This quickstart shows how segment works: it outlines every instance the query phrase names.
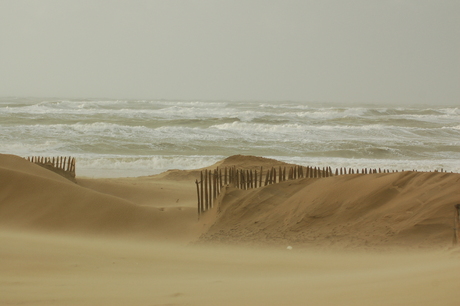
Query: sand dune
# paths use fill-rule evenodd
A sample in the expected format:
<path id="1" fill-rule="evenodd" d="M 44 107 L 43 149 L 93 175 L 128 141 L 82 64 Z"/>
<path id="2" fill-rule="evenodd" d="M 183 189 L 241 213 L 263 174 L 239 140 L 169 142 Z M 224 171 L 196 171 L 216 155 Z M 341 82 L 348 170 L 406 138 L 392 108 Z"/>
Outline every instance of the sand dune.
<path id="1" fill-rule="evenodd" d="M 105 179 L 78 178 L 75 183 L 16 156 L 0 154 L 0 305 L 309 305 L 458 305 L 460 280 L 460 252 L 458 248 L 451 249 L 453 212 L 453 205 L 460 202 L 460 174 L 406 172 L 389 174 L 349 175 L 318 179 L 291 181 L 247 191 L 228 188 L 220 197 L 220 204 L 197 220 L 195 180 L 200 170 L 188 171 L 172 170 L 157 176 L 133 178 Z M 273 161 L 255 157 L 235 156 L 222 161 L 208 168 L 237 165 L 242 168 L 269 167 Z"/>
<path id="2" fill-rule="evenodd" d="M 42 168 L 18 157 L 10 156 L 0 156 L 0 222 L 2 227 L 22 228 L 64 232 L 73 232 L 83 234 L 114 235 L 132 235 L 161 238 L 176 239 L 182 239 L 190 233 L 196 219 L 196 209 L 189 207 L 174 207 L 167 209 L 161 209 L 154 206 L 140 205 L 122 197 L 112 195 L 111 193 L 94 190 L 80 186 L 52 172 Z M 115 185 L 111 189 L 119 191 L 119 186 Z M 157 200 L 152 197 L 152 203 Z"/>
<path id="3" fill-rule="evenodd" d="M 343 248 L 386 246 L 443 248 L 450 245 L 453 237 L 453 222 L 454 204 L 460 203 L 460 174 L 406 172 L 362 175 L 356 174 L 317 179 L 304 179 L 286 182 L 246 191 L 229 187 L 221 196 L 220 202 L 214 210 L 197 223 L 195 179 L 199 176 L 199 170 L 187 171 L 172 170 L 156 176 L 135 178 L 101 179 L 78 178 L 76 184 L 54 173 L 16 156 L 0 155 L 0 226 L 9 227 L 113 235 L 132 235 L 193 241 L 204 228 L 207 232 L 201 234 L 200 241 L 215 241 L 249 244 L 270 244 L 308 246 L 335 246 Z M 260 157 L 232 156 L 210 167 L 223 167 L 235 164 L 243 168 L 285 164 Z"/>
<path id="4" fill-rule="evenodd" d="M 356 174 L 317 179 L 306 179 L 291 181 L 251 190 L 241 190 L 228 188 L 221 198 L 216 219 L 208 232 L 201 237 L 201 241 L 218 241 L 251 244 L 275 244 L 348 248 L 384 246 L 417 247 L 451 247 L 453 235 L 454 204 L 460 203 L 460 174 L 439 173 L 399 172 L 393 173 L 360 175 Z"/>

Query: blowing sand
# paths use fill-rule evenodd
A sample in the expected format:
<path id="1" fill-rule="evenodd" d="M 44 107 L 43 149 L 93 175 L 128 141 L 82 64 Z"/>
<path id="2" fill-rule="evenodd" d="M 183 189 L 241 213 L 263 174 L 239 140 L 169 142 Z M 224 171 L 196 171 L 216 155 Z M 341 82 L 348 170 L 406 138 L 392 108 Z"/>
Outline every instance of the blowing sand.
<path id="1" fill-rule="evenodd" d="M 303 179 L 246 191 L 229 188 L 220 196 L 220 204 L 197 220 L 195 179 L 199 171 L 171 171 L 152 177 L 109 179 L 77 178 L 77 184 L 16 156 L 0 154 L 0 305 L 460 305 L 460 254 L 457 248 L 452 248 L 454 204 L 460 203 L 460 174 L 410 172 L 364 175 L 348 175 L 319 179 Z M 277 163 L 254 157 L 236 156 L 220 162 L 219 166 L 234 165 L 248 168 Z"/>

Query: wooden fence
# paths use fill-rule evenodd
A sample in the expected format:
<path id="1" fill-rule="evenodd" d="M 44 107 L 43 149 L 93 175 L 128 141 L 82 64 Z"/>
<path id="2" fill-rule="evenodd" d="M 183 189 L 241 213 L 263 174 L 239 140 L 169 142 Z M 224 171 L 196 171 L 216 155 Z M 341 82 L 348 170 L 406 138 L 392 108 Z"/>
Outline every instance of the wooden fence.
<path id="1" fill-rule="evenodd" d="M 75 178 L 75 172 L 76 162 L 75 158 L 71 157 L 46 157 L 35 156 L 31 157 L 27 157 L 26 159 L 31 162 L 58 173 L 68 178 Z"/>
<path id="2" fill-rule="evenodd" d="M 259 170 L 250 170 L 236 169 L 236 167 L 225 167 L 224 169 L 206 170 L 201 171 L 200 180 L 195 180 L 197 191 L 198 205 L 198 216 L 212 208 L 216 199 L 224 186 L 231 186 L 237 188 L 246 190 L 265 186 L 290 180 L 305 178 L 321 178 L 340 175 L 353 174 L 364 174 L 383 173 L 400 172 L 396 170 L 364 168 L 360 169 L 346 168 L 336 168 L 334 174 L 331 167 L 312 167 L 294 166 L 289 168 L 283 167 L 274 167 L 264 172 L 262 166 Z"/>
<path id="3" fill-rule="evenodd" d="M 223 169 L 218 168 L 214 170 L 207 170 L 201 171 L 200 180 L 196 180 L 196 184 L 198 201 L 198 215 L 200 215 L 214 206 L 215 199 L 217 198 L 223 187 L 228 185 L 237 188 L 247 190 L 281 182 L 303 178 L 317 178 L 328 177 L 333 175 L 332 171 L 330 167 L 309 167 L 295 166 L 290 168 L 282 167 L 272 168 L 264 172 L 263 168 L 251 170 L 238 169 L 235 167 L 226 167 Z"/>

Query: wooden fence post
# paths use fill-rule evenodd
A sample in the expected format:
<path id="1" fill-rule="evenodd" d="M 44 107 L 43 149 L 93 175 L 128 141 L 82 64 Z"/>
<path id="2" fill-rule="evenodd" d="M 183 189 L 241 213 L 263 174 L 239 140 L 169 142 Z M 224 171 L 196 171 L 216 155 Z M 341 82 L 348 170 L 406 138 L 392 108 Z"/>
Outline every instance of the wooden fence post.
<path id="1" fill-rule="evenodd" d="M 205 203 L 205 210 L 206 212 L 209 208 L 209 204 L 208 189 L 208 175 L 207 170 L 204 170 L 204 185 Z"/>
<path id="2" fill-rule="evenodd" d="M 242 189 L 242 173 L 241 175 L 242 170 L 237 170 L 237 174 L 238 186 L 239 189 Z"/>
<path id="3" fill-rule="evenodd" d="M 208 179 L 209 187 L 209 194 L 210 202 L 209 200 L 210 207 L 208 208 L 212 208 L 213 206 L 213 201 L 214 203 L 213 195 L 212 197 L 214 190 L 213 192 L 214 178 L 212 174 L 212 170 L 209 170 L 209 181 Z"/>
<path id="4" fill-rule="evenodd" d="M 218 182 L 217 183 L 218 178 L 217 174 L 217 170 L 216 168 L 212 174 L 213 174 L 213 201 L 217 198 L 217 194 Z"/>
<path id="5" fill-rule="evenodd" d="M 73 158 L 73 164 L 72 171 L 73 175 L 75 175 L 76 165 L 76 160 L 77 159 Z"/>
<path id="6" fill-rule="evenodd" d="M 455 207 L 454 229 L 454 235 L 453 246 L 458 246 L 460 243 L 460 204 L 457 204 L 453 207 Z"/>
<path id="7" fill-rule="evenodd" d="M 232 172 L 232 168 L 229 168 L 228 171 L 228 181 L 227 181 L 229 185 L 232 185 L 232 177 L 231 179 Z"/>
<path id="8" fill-rule="evenodd" d="M 240 170 L 236 170 L 235 172 L 236 180 L 236 187 L 239 189 L 241 189 L 240 182 Z"/>
<path id="9" fill-rule="evenodd" d="M 199 218 L 201 214 L 201 210 L 200 197 L 200 193 L 198 180 L 196 180 L 196 184 L 197 192 L 197 200 L 198 198 L 197 203 L 198 215 L 198 219 Z"/>
<path id="10" fill-rule="evenodd" d="M 209 176 L 208 180 L 209 188 L 209 208 L 211 209 L 213 205 L 213 184 L 213 179 L 212 170 L 209 170 Z"/>
<path id="11" fill-rule="evenodd" d="M 243 169 L 244 179 L 244 190 L 247 190 L 249 186 L 249 174 L 248 170 L 244 171 Z"/>
<path id="12" fill-rule="evenodd" d="M 222 169 L 219 168 L 218 171 L 218 178 L 217 176 L 218 182 L 218 196 L 220 193 L 222 185 L 223 187 L 222 182 L 223 184 L 222 175 Z"/>
<path id="13" fill-rule="evenodd" d="M 222 172 L 221 169 L 218 169 L 217 174 L 217 196 L 219 195 L 221 191 L 222 181 L 222 175 L 221 177 Z"/>
<path id="14" fill-rule="evenodd" d="M 262 183 L 263 175 L 262 176 L 263 171 L 263 167 L 261 165 L 260 172 L 259 183 L 259 187 L 262 187 Z"/>
<path id="15" fill-rule="evenodd" d="M 244 173 L 244 189 L 247 190 L 249 189 L 249 171 L 247 170 L 242 172 Z"/>
<path id="16" fill-rule="evenodd" d="M 230 168 L 229 169 L 229 178 L 228 176 L 229 183 L 233 188 L 234 186 L 234 179 L 233 175 L 234 177 L 233 167 L 232 167 Z"/>
<path id="17" fill-rule="evenodd" d="M 238 188 L 241 189 L 241 170 L 236 170 L 237 184 Z"/>
<path id="18" fill-rule="evenodd" d="M 250 170 L 246 170 L 247 184 L 247 188 L 245 189 L 249 189 L 251 188 L 252 180 L 252 172 Z"/>
<path id="19" fill-rule="evenodd" d="M 249 170 L 247 170 L 245 171 L 246 175 L 246 190 L 250 189 L 251 187 L 251 171 Z"/>
<path id="20" fill-rule="evenodd" d="M 200 184 L 200 193 L 201 205 L 200 210 L 203 212 L 205 208 L 204 205 L 204 188 L 203 171 L 201 171 L 200 174 L 200 179 L 201 177 Z"/>

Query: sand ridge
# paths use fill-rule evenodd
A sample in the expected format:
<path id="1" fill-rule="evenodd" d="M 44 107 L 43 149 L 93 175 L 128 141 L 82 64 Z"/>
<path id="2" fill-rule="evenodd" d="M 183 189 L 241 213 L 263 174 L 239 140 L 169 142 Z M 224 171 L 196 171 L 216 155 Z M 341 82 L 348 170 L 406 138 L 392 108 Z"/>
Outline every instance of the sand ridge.
<path id="1" fill-rule="evenodd" d="M 355 174 L 316 179 L 310 178 L 286 182 L 252 190 L 227 189 L 217 205 L 217 219 L 208 232 L 201 237 L 201 241 L 219 241 L 228 243 L 261 244 L 270 243 L 347 248 L 364 247 L 433 247 L 437 248 L 448 247 L 452 244 L 454 205 L 460 201 L 460 174 L 442 173 L 397 172 L 365 175 Z"/>

